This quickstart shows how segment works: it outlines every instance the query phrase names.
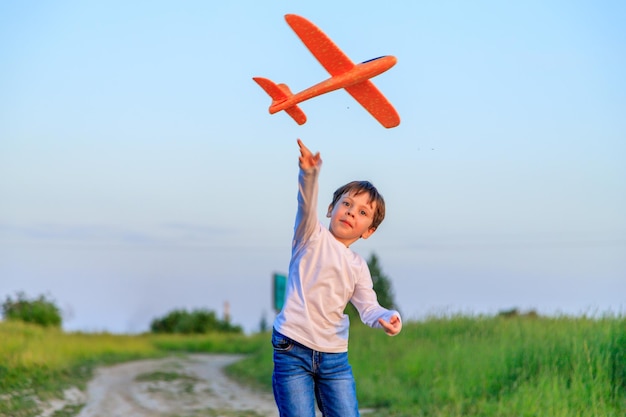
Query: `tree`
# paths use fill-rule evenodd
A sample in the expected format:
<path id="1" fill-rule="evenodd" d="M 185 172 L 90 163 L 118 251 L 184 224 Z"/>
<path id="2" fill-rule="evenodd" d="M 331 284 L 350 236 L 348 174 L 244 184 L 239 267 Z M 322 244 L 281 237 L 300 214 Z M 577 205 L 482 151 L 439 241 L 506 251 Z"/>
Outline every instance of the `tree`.
<path id="1" fill-rule="evenodd" d="M 264 311 L 261 318 L 259 325 L 259 331 L 262 333 L 264 333 L 268 331 L 269 327 L 267 317 L 265 311 Z"/>
<path id="2" fill-rule="evenodd" d="M 388 309 L 398 310 L 394 300 L 394 296 L 391 281 L 382 271 L 378 258 L 375 253 L 372 253 L 367 261 L 368 266 L 373 283 L 373 288 L 377 295 L 378 301 L 380 305 Z M 346 306 L 345 313 L 351 318 L 351 323 L 355 323 L 359 321 L 359 314 L 355 307 L 350 303 Z"/>
<path id="3" fill-rule="evenodd" d="M 372 277 L 374 290 L 377 294 L 379 304 L 385 308 L 397 310 L 394 300 L 394 296 L 391 281 L 382 271 L 379 262 L 378 258 L 373 252 L 367 262 Z"/>
<path id="4" fill-rule="evenodd" d="M 52 300 L 47 299 L 43 294 L 34 299 L 29 299 L 24 292 L 18 292 L 16 300 L 8 296 L 2 306 L 2 314 L 5 320 L 20 320 L 29 323 L 37 324 L 45 327 L 49 326 L 54 327 L 61 327 L 62 321 L 61 311 Z"/>

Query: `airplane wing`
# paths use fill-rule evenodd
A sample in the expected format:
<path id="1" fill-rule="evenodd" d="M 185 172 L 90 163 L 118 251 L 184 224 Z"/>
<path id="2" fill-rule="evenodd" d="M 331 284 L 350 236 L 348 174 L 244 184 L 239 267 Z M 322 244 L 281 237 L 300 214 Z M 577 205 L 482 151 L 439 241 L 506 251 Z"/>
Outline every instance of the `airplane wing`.
<path id="1" fill-rule="evenodd" d="M 300 16 L 288 13 L 285 17 L 286 21 L 309 50 L 321 64 L 332 76 L 341 75 L 356 66 L 336 45 L 333 41 L 316 26 L 306 19 Z"/>
<path id="2" fill-rule="evenodd" d="M 371 81 L 368 80 L 345 88 L 345 90 L 358 102 L 377 120 L 386 128 L 391 128 L 400 125 L 400 118 L 396 110 L 383 94 L 377 89 Z"/>
<path id="3" fill-rule="evenodd" d="M 342 52 L 330 38 L 311 22 L 300 16 L 292 14 L 288 14 L 284 16 L 289 25 L 313 55 L 332 76 L 337 76 L 345 73 L 356 66 L 346 54 Z M 398 114 L 392 105 L 386 98 L 374 85 L 371 81 L 367 80 L 344 89 L 358 102 L 377 120 L 387 129 L 399 125 L 400 119 Z"/>

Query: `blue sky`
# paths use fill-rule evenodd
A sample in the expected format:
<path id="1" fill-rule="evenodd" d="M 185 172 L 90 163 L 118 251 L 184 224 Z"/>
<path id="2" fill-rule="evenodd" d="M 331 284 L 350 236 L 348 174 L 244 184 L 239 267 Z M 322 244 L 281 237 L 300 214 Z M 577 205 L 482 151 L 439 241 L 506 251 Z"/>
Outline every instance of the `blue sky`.
<path id="1" fill-rule="evenodd" d="M 439 2 L 319 1 L 303 5 L 283 1 L 159 2 L 4 1 L 0 8 L 0 298 L 23 291 L 30 295 L 49 294 L 64 310 L 66 330 L 129 332 L 147 331 L 150 321 L 175 308 L 208 308 L 222 314 L 224 302 L 229 302 L 233 321 L 253 331 L 264 315 L 271 321 L 271 275 L 287 270 L 295 209 L 298 137 L 323 156 L 319 209 L 322 216 L 335 188 L 353 179 L 370 179 L 387 200 L 388 216 L 373 237 L 352 247 L 366 257 L 375 252 L 393 285 L 404 319 L 456 312 L 491 314 L 507 308 L 534 309 L 546 314 L 593 314 L 624 311 L 626 288 L 626 131 L 626 6 L 620 1 Z M 328 77 L 284 21 L 285 13 L 300 14 L 321 27 L 355 63 L 382 55 L 396 55 L 399 64 L 372 80 L 397 108 L 403 122 L 395 129 L 384 129 L 343 90 L 301 104 L 309 122 L 299 127 L 285 114 L 268 115 L 269 98 L 250 78 L 264 76 L 299 91 Z"/>

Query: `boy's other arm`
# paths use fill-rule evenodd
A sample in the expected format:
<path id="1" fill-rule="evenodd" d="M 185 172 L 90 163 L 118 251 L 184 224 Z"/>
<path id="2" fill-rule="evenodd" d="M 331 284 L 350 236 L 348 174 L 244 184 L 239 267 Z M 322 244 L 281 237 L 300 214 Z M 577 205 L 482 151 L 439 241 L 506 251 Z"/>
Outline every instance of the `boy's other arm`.
<path id="1" fill-rule="evenodd" d="M 388 335 L 393 336 L 399 333 L 402 328 L 402 324 L 400 319 L 397 315 L 393 315 L 388 322 L 381 318 L 378 321 Z"/>

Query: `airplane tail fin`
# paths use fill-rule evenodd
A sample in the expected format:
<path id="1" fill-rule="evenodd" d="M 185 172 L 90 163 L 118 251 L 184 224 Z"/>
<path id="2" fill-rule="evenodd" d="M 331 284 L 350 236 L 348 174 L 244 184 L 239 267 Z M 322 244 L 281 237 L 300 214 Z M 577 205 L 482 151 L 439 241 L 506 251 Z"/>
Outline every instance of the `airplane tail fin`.
<path id="1" fill-rule="evenodd" d="M 258 77 L 254 77 L 253 79 L 273 100 L 270 106 L 270 113 L 274 113 L 277 111 L 272 111 L 274 106 L 284 101 L 293 95 L 289 88 L 286 84 L 276 84 L 272 81 L 266 78 Z M 296 105 L 283 109 L 300 125 L 304 124 L 307 119 L 305 113 Z"/>

